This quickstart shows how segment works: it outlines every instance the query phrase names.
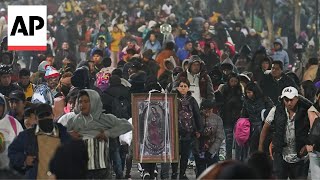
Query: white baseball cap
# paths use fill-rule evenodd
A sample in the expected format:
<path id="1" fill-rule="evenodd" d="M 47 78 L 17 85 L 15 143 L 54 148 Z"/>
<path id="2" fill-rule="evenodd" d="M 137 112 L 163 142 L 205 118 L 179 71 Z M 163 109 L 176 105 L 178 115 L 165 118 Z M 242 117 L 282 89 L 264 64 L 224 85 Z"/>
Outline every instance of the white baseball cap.
<path id="1" fill-rule="evenodd" d="M 282 92 L 281 99 L 285 97 L 289 98 L 290 99 L 294 99 L 292 98 L 297 97 L 299 96 L 298 91 L 295 87 L 290 86 L 285 88 L 284 88 Z"/>

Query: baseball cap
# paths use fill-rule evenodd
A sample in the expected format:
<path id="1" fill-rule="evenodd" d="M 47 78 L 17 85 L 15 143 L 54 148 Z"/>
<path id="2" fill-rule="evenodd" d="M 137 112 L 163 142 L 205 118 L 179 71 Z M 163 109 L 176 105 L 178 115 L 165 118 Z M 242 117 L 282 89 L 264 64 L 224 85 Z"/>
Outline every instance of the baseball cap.
<path id="1" fill-rule="evenodd" d="M 35 111 L 35 115 L 40 119 L 51 115 L 52 113 L 53 115 L 53 112 L 52 107 L 48 104 L 41 103 L 43 104 L 39 104 L 36 109 Z"/>
<path id="2" fill-rule="evenodd" d="M 12 100 L 25 101 L 26 99 L 24 92 L 23 92 L 19 90 L 14 90 L 16 91 L 12 91 L 9 95 L 9 100 Z"/>
<path id="3" fill-rule="evenodd" d="M 284 88 L 282 92 L 281 98 L 288 97 L 286 98 L 293 99 L 295 96 L 296 98 L 299 94 L 298 93 L 298 90 L 294 87 L 290 86 L 285 88 Z"/>

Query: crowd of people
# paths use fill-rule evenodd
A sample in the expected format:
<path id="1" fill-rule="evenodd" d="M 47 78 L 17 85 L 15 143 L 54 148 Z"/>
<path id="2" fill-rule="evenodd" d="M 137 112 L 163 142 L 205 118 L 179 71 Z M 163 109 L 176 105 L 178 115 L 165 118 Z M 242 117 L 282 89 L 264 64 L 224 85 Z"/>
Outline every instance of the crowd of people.
<path id="1" fill-rule="evenodd" d="M 318 139 L 310 137 L 310 130 L 319 127 L 320 93 L 319 57 L 315 48 L 313 29 L 303 27 L 301 35 L 296 41 L 303 46 L 302 57 L 307 63 L 305 68 L 294 66 L 294 51 L 287 49 L 282 37 L 278 35 L 271 44 L 265 43 L 260 30 L 249 28 L 244 14 L 233 22 L 225 12 L 228 8 L 225 1 L 157 1 L 151 0 L 137 1 L 133 0 L 89 1 L 66 0 L 53 2 L 48 1 L 47 52 L 11 52 L 7 50 L 6 25 L 7 18 L 5 5 L 0 11 L 0 36 L 2 36 L 0 74 L 0 177 L 9 178 L 26 177 L 32 179 L 41 178 L 109 179 L 114 173 L 116 179 L 130 179 L 133 159 L 132 143 L 120 141 L 119 136 L 129 132 L 135 128 L 128 120 L 132 117 L 131 104 L 132 93 L 176 93 L 178 113 L 179 163 L 162 163 L 161 168 L 155 163 L 140 163 L 141 179 L 188 179 L 186 172 L 190 162 L 194 161 L 196 177 L 200 179 L 273 179 L 306 179 L 310 168 L 311 179 L 320 179 L 320 144 Z M 283 34 L 290 32 L 276 22 L 274 27 L 282 29 Z M 280 9 L 287 5 L 282 1 L 276 1 Z M 40 1 L 23 1 L 19 3 L 45 3 Z M 250 0 L 243 8 L 245 13 L 250 5 Z M 304 18 L 306 12 L 312 12 L 309 7 L 305 6 Z M 289 46 L 293 40 L 289 37 Z M 307 24 L 313 22 L 312 17 Z"/>

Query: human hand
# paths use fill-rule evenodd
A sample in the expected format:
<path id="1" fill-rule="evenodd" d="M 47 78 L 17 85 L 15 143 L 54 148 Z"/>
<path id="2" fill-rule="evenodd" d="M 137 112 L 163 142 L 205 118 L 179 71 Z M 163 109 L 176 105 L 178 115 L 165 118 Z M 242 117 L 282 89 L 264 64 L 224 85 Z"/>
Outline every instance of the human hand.
<path id="1" fill-rule="evenodd" d="M 36 156 L 27 156 L 25 161 L 25 165 L 28 166 L 33 166 L 34 164 L 34 162 L 36 158 Z"/>
<path id="2" fill-rule="evenodd" d="M 77 139 L 81 139 L 82 137 L 82 136 L 79 132 L 75 131 L 70 131 L 69 134 L 73 137 L 71 138 Z"/>
<path id="3" fill-rule="evenodd" d="M 300 151 L 300 153 L 299 151 L 300 156 L 305 156 L 307 154 L 307 150 L 306 146 L 303 146 Z"/>
<path id="4" fill-rule="evenodd" d="M 105 134 L 104 130 L 101 130 L 99 134 L 94 138 L 96 138 L 100 141 L 107 141 L 107 136 Z"/>

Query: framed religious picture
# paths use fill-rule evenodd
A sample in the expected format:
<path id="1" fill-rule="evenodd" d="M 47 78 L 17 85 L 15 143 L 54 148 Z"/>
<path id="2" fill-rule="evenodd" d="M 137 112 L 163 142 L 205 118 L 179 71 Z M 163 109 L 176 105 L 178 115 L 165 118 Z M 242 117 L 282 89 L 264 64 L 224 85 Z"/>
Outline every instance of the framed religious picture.
<path id="1" fill-rule="evenodd" d="M 132 94 L 132 112 L 133 134 L 133 158 L 134 162 L 147 163 L 178 162 L 179 156 L 178 123 L 176 96 L 176 94 L 170 94 L 151 93 L 147 94 Z"/>

